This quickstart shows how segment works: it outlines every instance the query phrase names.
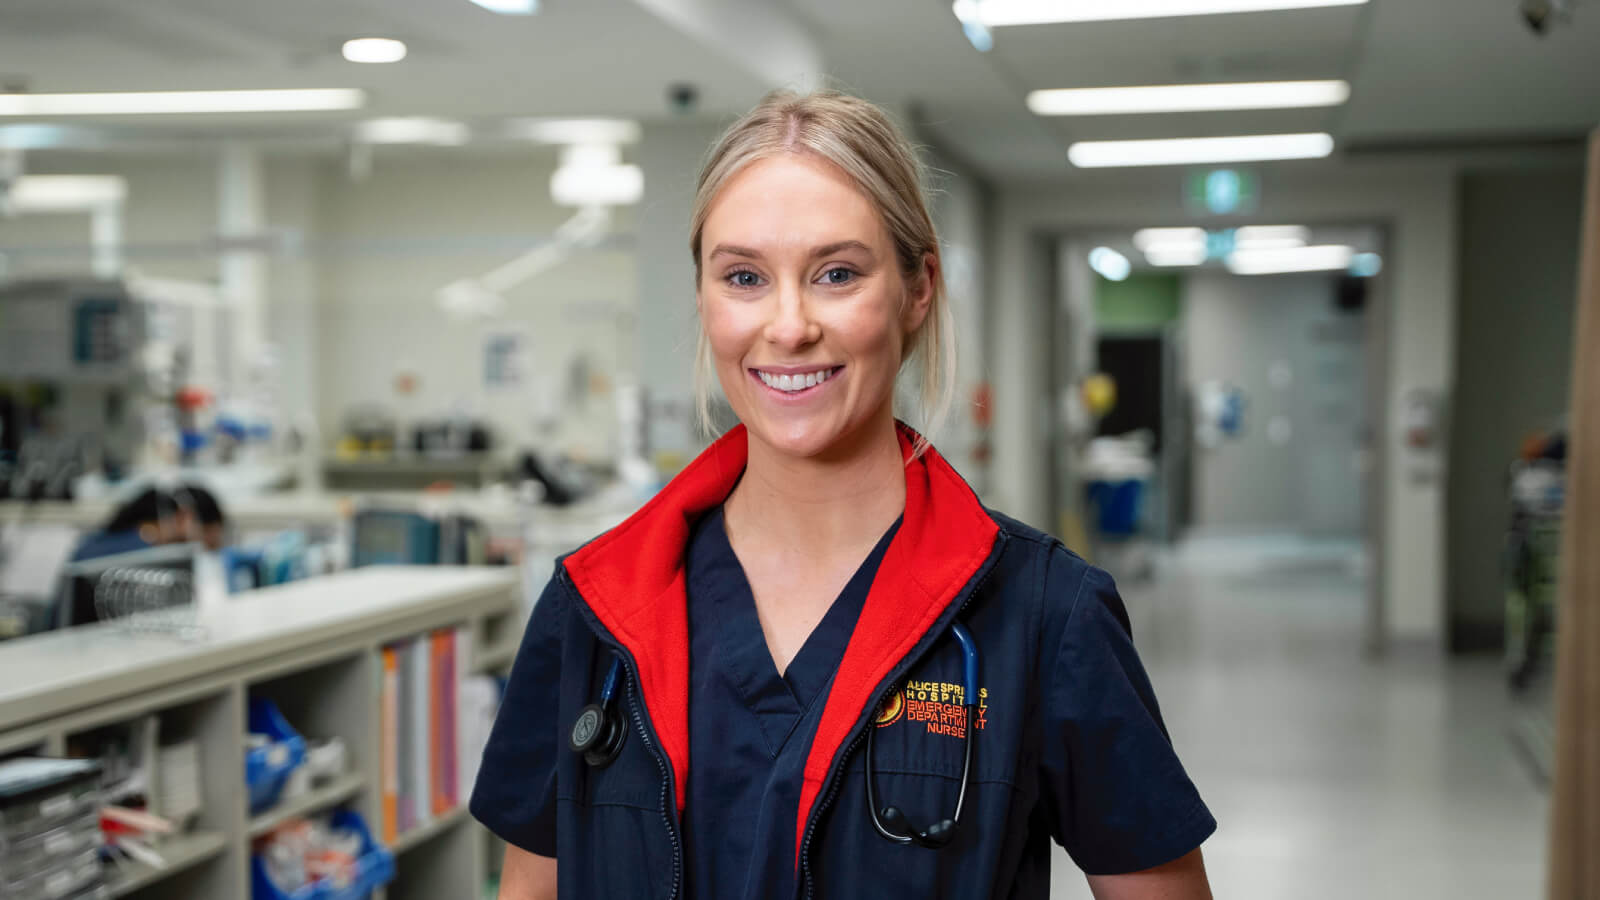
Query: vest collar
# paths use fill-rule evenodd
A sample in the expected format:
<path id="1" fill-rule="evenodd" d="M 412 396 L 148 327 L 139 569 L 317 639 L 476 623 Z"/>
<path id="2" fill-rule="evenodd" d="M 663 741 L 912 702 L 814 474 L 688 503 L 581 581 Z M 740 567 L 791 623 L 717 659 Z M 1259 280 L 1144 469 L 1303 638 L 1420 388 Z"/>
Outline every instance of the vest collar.
<path id="1" fill-rule="evenodd" d="M 746 467 L 747 430 L 741 425 L 710 446 L 632 517 L 566 558 L 567 574 L 599 621 L 635 659 L 642 698 L 673 772 L 678 812 L 685 802 L 688 765 L 689 634 L 687 618 L 685 552 L 694 520 L 726 499 Z M 927 633 L 988 559 L 1000 529 L 955 470 L 931 446 L 920 458 L 910 459 L 917 434 L 902 423 L 896 429 L 905 459 L 906 503 L 902 525 L 887 549 L 830 690 L 804 769 L 796 841 L 845 740 L 891 670 Z"/>

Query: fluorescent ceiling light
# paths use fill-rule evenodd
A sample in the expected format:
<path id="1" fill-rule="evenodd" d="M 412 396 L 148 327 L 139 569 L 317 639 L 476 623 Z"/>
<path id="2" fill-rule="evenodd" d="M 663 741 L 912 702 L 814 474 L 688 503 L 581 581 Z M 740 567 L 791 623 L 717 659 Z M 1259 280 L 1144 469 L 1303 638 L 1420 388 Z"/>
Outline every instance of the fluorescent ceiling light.
<path id="1" fill-rule="evenodd" d="M 1026 103 L 1034 114 L 1052 116 L 1079 116 L 1315 107 L 1335 106 L 1346 102 L 1349 96 L 1349 84 L 1341 80 L 1321 81 L 1269 82 L 1036 90 L 1028 94 Z"/>
<path id="2" fill-rule="evenodd" d="M 981 0 L 976 9 L 977 20 L 990 27 L 1076 22 L 1187 16 L 1359 5 L 1367 0 Z M 959 0 L 955 6 L 957 15 L 962 15 Z"/>
<path id="3" fill-rule="evenodd" d="M 1101 246 L 1093 249 L 1088 256 L 1088 263 L 1093 270 L 1110 281 L 1120 282 L 1126 279 L 1131 271 L 1131 265 L 1127 258 L 1120 253 L 1108 247 Z"/>
<path id="4" fill-rule="evenodd" d="M 1353 248 L 1347 245 L 1320 245 L 1285 249 L 1253 250 L 1236 251 L 1225 260 L 1228 270 L 1239 275 L 1254 275 L 1302 272 L 1343 270 L 1349 268 L 1354 255 Z"/>
<path id="5" fill-rule="evenodd" d="M 1293 134 L 1147 140 L 1082 142 L 1072 144 L 1068 150 L 1069 161 L 1082 168 L 1197 164 L 1316 158 L 1327 157 L 1334 147 L 1333 137 L 1325 133 Z"/>
<path id="6" fill-rule="evenodd" d="M 532 15 L 537 13 L 539 8 L 539 0 L 472 0 L 473 3 L 482 8 L 503 15 Z"/>
<path id="7" fill-rule="evenodd" d="M 5 195 L 6 205 L 15 212 L 45 213 L 56 212 L 76 212 L 114 205 L 122 202 L 126 195 L 126 182 L 122 177 L 105 175 L 30 175 L 19 178 Z"/>
<path id="8" fill-rule="evenodd" d="M 550 185 L 552 198 L 557 204 L 567 206 L 616 206 L 636 203 L 642 195 L 643 183 L 642 169 L 634 165 L 563 165 L 552 174 Z"/>
<path id="9" fill-rule="evenodd" d="M 0 94 L 0 116 L 37 117 L 84 115 L 147 115 L 221 113 L 332 111 L 358 108 L 365 104 L 365 92 L 358 89 L 323 89 L 121 92 L 53 94 Z"/>
<path id="10" fill-rule="evenodd" d="M 1198 266 L 1206 261 L 1208 254 L 1204 243 L 1197 245 L 1185 245 L 1175 244 L 1155 245 L 1144 251 L 1145 259 L 1150 265 L 1158 267 L 1173 267 Z"/>
<path id="11" fill-rule="evenodd" d="M 370 144 L 427 144 L 447 146 L 465 145 L 471 133 L 465 124 L 458 121 L 424 117 L 394 117 L 373 119 L 359 123 L 355 129 L 355 137 L 357 141 Z"/>
<path id="12" fill-rule="evenodd" d="M 343 44 L 342 52 L 345 59 L 354 63 L 381 64 L 398 62 L 407 56 L 407 45 L 399 40 L 387 38 L 369 37 L 348 40 Z"/>
<path id="13" fill-rule="evenodd" d="M 1310 237 L 1310 230 L 1303 226 L 1288 225 L 1290 226 L 1245 226 L 1234 230 L 1234 250 L 1282 249 L 1306 246 Z"/>
<path id="14" fill-rule="evenodd" d="M 512 137 L 544 143 L 557 144 L 621 144 L 638 142 L 640 135 L 639 123 L 630 120 L 595 118 L 580 119 L 522 119 L 507 122 L 507 131 Z"/>
<path id="15" fill-rule="evenodd" d="M 1172 245 L 1205 247 L 1207 238 L 1205 230 L 1198 227 L 1173 227 L 1171 228 L 1146 228 L 1135 232 L 1132 239 L 1136 248 L 1143 252 L 1147 252 L 1155 247 Z"/>

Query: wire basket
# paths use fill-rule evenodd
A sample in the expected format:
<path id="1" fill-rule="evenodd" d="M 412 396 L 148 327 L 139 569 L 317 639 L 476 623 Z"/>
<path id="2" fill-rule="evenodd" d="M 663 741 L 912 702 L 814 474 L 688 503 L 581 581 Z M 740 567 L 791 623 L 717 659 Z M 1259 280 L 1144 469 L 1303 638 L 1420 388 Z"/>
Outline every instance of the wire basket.
<path id="1" fill-rule="evenodd" d="M 198 640 L 205 636 L 205 629 L 198 624 L 193 583 L 189 572 L 143 567 L 127 567 L 107 570 L 97 580 L 95 588 L 95 606 L 100 619 L 131 633 L 169 635 L 185 640 Z"/>

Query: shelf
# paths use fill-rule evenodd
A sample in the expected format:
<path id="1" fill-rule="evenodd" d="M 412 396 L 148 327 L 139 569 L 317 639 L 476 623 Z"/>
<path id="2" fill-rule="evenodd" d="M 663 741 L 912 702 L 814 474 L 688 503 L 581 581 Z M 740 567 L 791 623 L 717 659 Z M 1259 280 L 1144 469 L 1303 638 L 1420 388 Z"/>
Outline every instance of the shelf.
<path id="1" fill-rule="evenodd" d="M 418 845 L 454 826 L 467 818 L 467 810 L 465 806 L 460 806 L 445 814 L 435 818 L 427 824 L 410 830 L 398 836 L 391 845 L 391 850 L 397 855 Z"/>
<path id="2" fill-rule="evenodd" d="M 249 833 L 252 838 L 262 836 L 290 819 L 307 815 L 346 801 L 353 796 L 364 786 L 365 780 L 360 774 L 349 774 L 340 777 L 328 784 L 279 803 L 271 809 L 251 819 Z"/>
<path id="3" fill-rule="evenodd" d="M 169 877 L 222 853 L 228 842 L 227 836 L 219 832 L 199 832 L 170 838 L 156 845 L 154 849 L 167 861 L 166 867 L 158 868 L 132 860 L 125 860 L 108 868 L 106 882 L 110 897 L 122 897 L 162 879 Z"/>
<path id="4" fill-rule="evenodd" d="M 476 673 L 486 673 L 498 671 L 509 667 L 514 661 L 518 648 L 514 645 L 506 645 L 501 647 L 487 648 L 477 653 L 473 668 Z"/>

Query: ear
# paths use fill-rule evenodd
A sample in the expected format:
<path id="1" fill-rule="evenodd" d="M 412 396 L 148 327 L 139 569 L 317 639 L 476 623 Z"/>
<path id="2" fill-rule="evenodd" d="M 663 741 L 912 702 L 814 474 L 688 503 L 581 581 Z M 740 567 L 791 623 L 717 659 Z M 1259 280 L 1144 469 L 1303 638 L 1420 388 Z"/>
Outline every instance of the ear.
<path id="1" fill-rule="evenodd" d="M 930 311 L 934 293 L 934 287 L 939 276 L 939 259 L 934 253 L 928 253 L 923 256 L 921 265 L 907 285 L 906 302 L 902 305 L 901 318 L 902 333 L 908 335 L 914 334 L 921 326 Z"/>

